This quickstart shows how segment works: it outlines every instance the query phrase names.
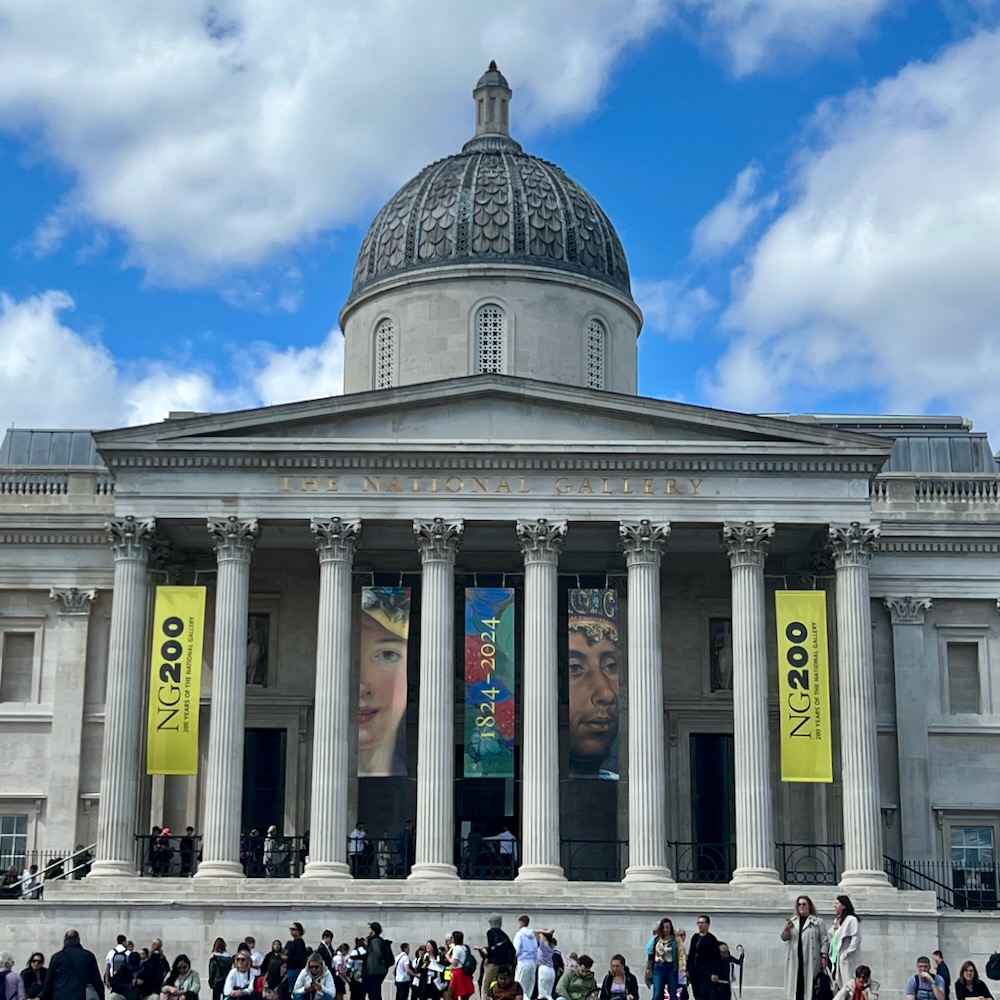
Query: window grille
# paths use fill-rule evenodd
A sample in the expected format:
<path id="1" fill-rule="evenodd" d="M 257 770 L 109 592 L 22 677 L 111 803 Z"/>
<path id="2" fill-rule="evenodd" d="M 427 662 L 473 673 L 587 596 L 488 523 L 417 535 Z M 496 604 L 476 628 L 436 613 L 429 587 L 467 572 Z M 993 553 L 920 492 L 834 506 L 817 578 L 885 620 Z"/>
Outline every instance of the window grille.
<path id="1" fill-rule="evenodd" d="M 375 339 L 375 389 L 384 389 L 393 387 L 394 383 L 395 363 L 395 328 L 391 320 L 383 319 L 377 327 Z"/>
<path id="2" fill-rule="evenodd" d="M 477 374 L 497 373 L 504 373 L 506 369 L 506 327 L 504 311 L 498 305 L 487 305 L 480 308 L 476 315 L 477 349 Z"/>
<path id="3" fill-rule="evenodd" d="M 586 383 L 588 388 L 595 389 L 605 389 L 605 356 L 606 332 L 602 323 L 595 319 L 589 322 L 586 333 Z"/>

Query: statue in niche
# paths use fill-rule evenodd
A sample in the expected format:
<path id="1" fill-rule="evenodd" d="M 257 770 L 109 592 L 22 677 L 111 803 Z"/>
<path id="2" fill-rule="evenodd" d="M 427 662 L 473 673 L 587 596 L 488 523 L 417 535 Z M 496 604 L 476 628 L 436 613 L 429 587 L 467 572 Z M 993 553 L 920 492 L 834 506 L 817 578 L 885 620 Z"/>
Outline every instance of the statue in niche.
<path id="1" fill-rule="evenodd" d="M 256 686 L 266 686 L 268 659 L 268 652 L 270 625 L 269 615 L 262 613 L 251 613 L 248 617 L 246 680 L 247 685 Z"/>
<path id="2" fill-rule="evenodd" d="M 713 691 L 732 691 L 733 668 L 732 628 L 731 618 L 710 618 L 709 623 L 709 634 L 711 681 Z"/>

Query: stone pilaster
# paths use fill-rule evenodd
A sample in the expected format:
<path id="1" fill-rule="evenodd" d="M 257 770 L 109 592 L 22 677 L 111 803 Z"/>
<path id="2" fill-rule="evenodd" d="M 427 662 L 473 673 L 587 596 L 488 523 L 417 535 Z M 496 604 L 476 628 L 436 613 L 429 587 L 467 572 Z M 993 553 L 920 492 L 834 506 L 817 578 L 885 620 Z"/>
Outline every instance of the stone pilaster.
<path id="1" fill-rule="evenodd" d="M 142 703 L 144 672 L 146 666 L 145 629 L 149 548 L 155 525 L 152 519 L 139 519 L 130 516 L 106 522 L 106 528 L 114 556 L 114 583 L 107 671 L 104 734 L 95 860 L 90 877 L 115 876 L 134 877 L 137 794 L 141 754 L 140 737 L 145 716 Z"/>
<path id="2" fill-rule="evenodd" d="M 869 581 L 869 565 L 879 532 L 877 527 L 853 522 L 849 526 L 830 525 L 829 544 L 834 556 L 836 572 L 836 605 L 840 699 L 841 751 L 843 788 L 844 868 L 841 884 L 845 886 L 884 886 L 888 882 L 884 871 L 880 813 L 875 692 Z"/>
<path id="3" fill-rule="evenodd" d="M 626 557 L 628 577 L 628 646 L 629 722 L 628 741 L 629 865 L 624 878 L 625 883 L 661 883 L 673 881 L 667 864 L 666 843 L 664 737 L 664 719 L 660 590 L 660 569 L 662 550 L 670 531 L 669 523 L 653 523 L 645 519 L 638 522 L 620 522 L 619 534 Z"/>
<path id="4" fill-rule="evenodd" d="M 310 827 L 310 855 L 302 878 L 347 878 L 351 874 L 346 859 L 351 657 L 351 626 L 352 572 L 354 553 L 362 532 L 360 521 L 335 518 L 328 520 L 312 520 L 311 529 L 319 556 L 320 570 Z"/>
<path id="5" fill-rule="evenodd" d="M 566 522 L 540 519 L 517 521 L 516 533 L 524 555 L 524 655 L 522 709 L 522 830 L 519 880 L 564 880 L 564 874 L 560 864 L 557 641 L 558 629 L 558 561 L 567 530 Z"/>
<path id="6" fill-rule="evenodd" d="M 927 728 L 927 691 L 932 679 L 925 669 L 924 627 L 925 611 L 933 605 L 929 598 L 885 597 L 884 604 L 890 614 L 892 624 L 897 746 L 899 765 L 899 816 L 903 860 L 933 860 L 935 853 L 935 832 L 930 798 L 929 743 Z"/>
<path id="7" fill-rule="evenodd" d="M 51 744 L 49 754 L 49 810 L 46 819 L 46 836 L 50 843 L 72 847 L 77 843 L 77 813 L 80 801 L 80 770 L 84 691 L 90 611 L 97 592 L 92 589 L 51 589 L 50 594 L 58 616 L 55 630 L 56 660 L 55 686 L 53 696 L 52 732 L 59 735 Z"/>
<path id="8" fill-rule="evenodd" d="M 781 881 L 774 866 L 775 848 L 769 754 L 768 695 L 768 677 L 765 632 L 764 560 L 775 530 L 773 524 L 748 522 L 723 525 L 723 546 L 730 557 L 732 586 L 733 688 L 735 770 L 736 840 L 737 865 L 732 878 L 733 884 L 773 884 Z"/>
<path id="9" fill-rule="evenodd" d="M 203 858 L 195 874 L 197 878 L 225 877 L 240 878 L 245 876 L 239 857 L 245 731 L 247 635 L 251 557 L 259 537 L 259 527 L 256 519 L 241 519 L 232 515 L 224 519 L 208 520 L 208 531 L 216 551 L 218 571 L 216 597 L 211 711 L 204 809 Z"/>
<path id="10" fill-rule="evenodd" d="M 413 527 L 422 562 L 421 638 L 415 863 L 409 875 L 411 879 L 457 879 L 454 857 L 454 652 L 454 580 L 455 560 L 464 529 L 464 521 L 436 518 L 430 521 L 414 521 Z"/>

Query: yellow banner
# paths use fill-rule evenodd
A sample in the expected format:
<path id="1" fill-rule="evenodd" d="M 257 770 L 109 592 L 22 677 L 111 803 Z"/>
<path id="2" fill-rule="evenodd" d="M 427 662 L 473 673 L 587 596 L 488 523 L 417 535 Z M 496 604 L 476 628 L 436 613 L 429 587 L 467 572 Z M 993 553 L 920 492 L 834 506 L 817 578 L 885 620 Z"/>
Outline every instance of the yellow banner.
<path id="1" fill-rule="evenodd" d="M 832 782 L 832 732 L 829 691 L 829 659 L 826 614 L 826 594 L 821 591 L 777 591 L 775 600 L 777 631 L 779 705 L 780 713 L 781 779 L 787 782 Z"/>
<path id="2" fill-rule="evenodd" d="M 154 612 L 147 738 L 147 774 L 196 774 L 198 769 L 198 742 L 201 672 L 205 612 L 206 588 L 191 586 L 157 586 Z"/>

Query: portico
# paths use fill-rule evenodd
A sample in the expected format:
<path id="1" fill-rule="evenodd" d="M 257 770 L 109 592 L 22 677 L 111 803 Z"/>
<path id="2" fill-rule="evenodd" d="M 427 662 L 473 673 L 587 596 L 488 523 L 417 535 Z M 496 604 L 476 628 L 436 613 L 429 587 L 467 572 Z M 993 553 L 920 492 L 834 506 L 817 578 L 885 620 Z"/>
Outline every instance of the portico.
<path id="1" fill-rule="evenodd" d="M 561 841 L 579 839 L 560 747 L 560 595 L 571 580 L 617 580 L 627 613 L 624 723 L 620 783 L 602 782 L 619 840 L 628 841 L 626 882 L 671 883 L 667 842 L 699 839 L 683 817 L 677 736 L 701 701 L 714 703 L 700 727 L 733 733 L 736 883 L 778 883 L 775 854 L 776 831 L 777 772 L 768 719 L 779 710 L 768 682 L 769 591 L 799 585 L 815 557 L 832 549 L 835 570 L 811 582 L 830 591 L 836 607 L 841 718 L 851 717 L 850 751 L 844 746 L 843 814 L 810 835 L 831 842 L 841 830 L 852 885 L 882 884 L 875 720 L 863 707 L 873 688 L 866 565 L 876 534 L 870 524 L 869 481 L 885 455 L 885 441 L 767 418 L 736 416 L 653 400 L 587 394 L 586 420 L 576 411 L 582 391 L 490 375 L 382 394 L 373 393 L 220 416 L 195 416 L 99 435 L 99 446 L 118 483 L 111 531 L 122 579 L 113 608 L 109 679 L 133 677 L 145 649 L 149 547 L 166 543 L 179 580 L 208 582 L 215 617 L 203 701 L 209 717 L 203 771 L 196 780 L 203 853 L 197 879 L 243 877 L 240 847 L 245 719 L 264 693 L 275 713 L 285 701 L 299 714 L 298 793 L 284 825 L 310 833 L 307 878 L 346 879 L 348 820 L 372 809 L 356 776 L 354 632 L 358 581 L 396 575 L 413 581 L 420 595 L 415 701 L 408 734 L 415 745 L 415 779 L 384 788 L 417 823 L 414 880 L 456 879 L 455 683 L 461 672 L 454 617 L 458 584 L 504 578 L 515 585 L 524 627 L 518 645 L 517 740 L 520 768 L 509 814 L 517 820 L 520 881 L 563 880 Z M 732 631 L 732 691 L 707 691 L 677 673 L 678 645 L 691 642 L 691 607 L 728 610 Z M 281 610 L 277 677 L 265 693 L 246 685 L 246 620 L 255 595 L 267 593 Z M 103 795 L 97 876 L 133 870 L 133 807 L 123 796 Z M 140 757 L 140 729 L 106 728 L 101 789 L 116 787 Z M 143 717 L 141 683 L 118 684 L 116 714 Z M 516 436 L 479 443 L 477 432 L 509 410 Z M 803 830 L 802 816 L 784 815 L 784 831 Z M 457 424 L 469 433 L 458 440 L 448 434 Z"/>

